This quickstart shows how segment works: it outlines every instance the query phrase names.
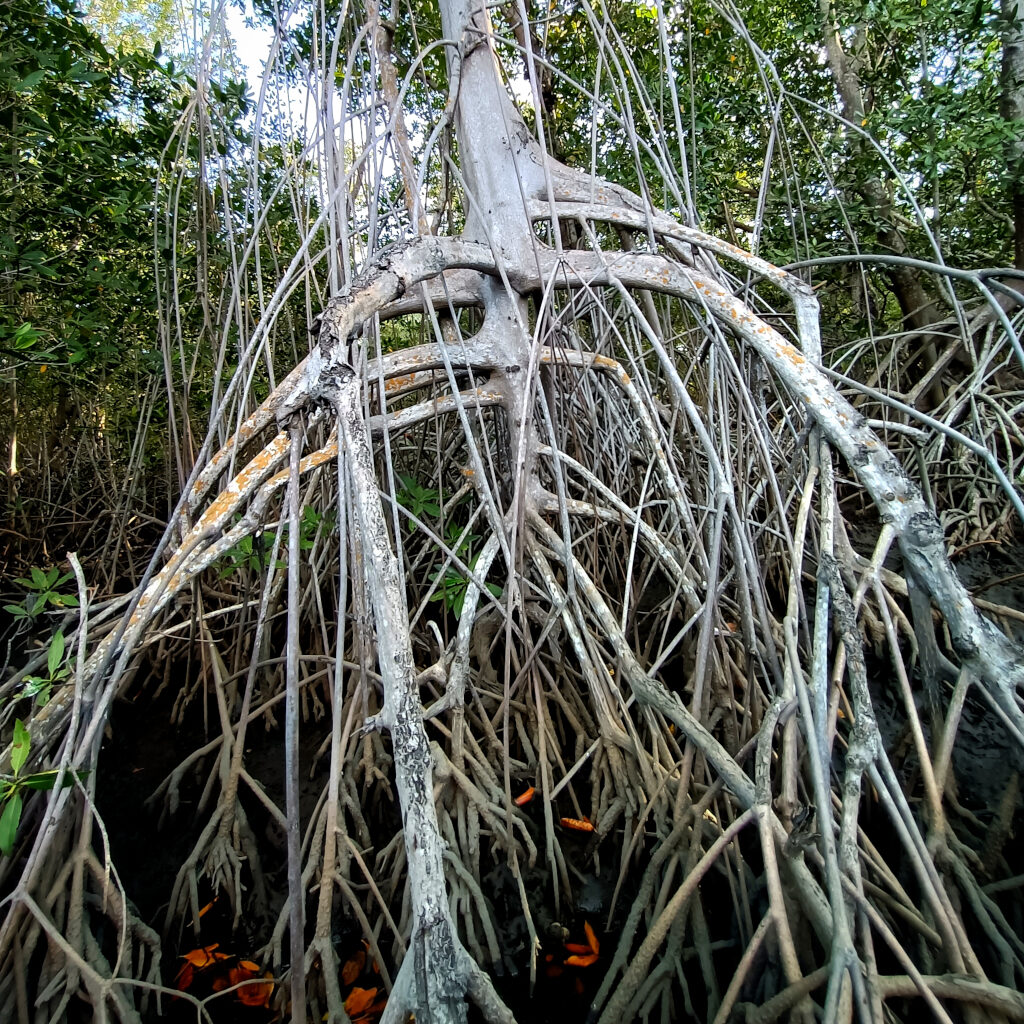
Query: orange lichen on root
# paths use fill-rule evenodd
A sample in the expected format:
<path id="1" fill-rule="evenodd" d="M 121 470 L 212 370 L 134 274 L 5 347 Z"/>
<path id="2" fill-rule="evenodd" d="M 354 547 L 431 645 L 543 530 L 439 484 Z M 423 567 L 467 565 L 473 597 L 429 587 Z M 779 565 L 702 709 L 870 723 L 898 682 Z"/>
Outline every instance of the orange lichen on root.
<path id="1" fill-rule="evenodd" d="M 406 386 L 412 384 L 415 379 L 415 374 L 411 373 L 391 378 L 385 381 L 385 391 L 390 392 L 400 390 Z"/>
<path id="2" fill-rule="evenodd" d="M 778 351 L 780 356 L 790 361 L 793 365 L 798 366 L 803 365 L 806 361 L 805 357 L 792 345 L 785 344 L 779 347 Z"/>

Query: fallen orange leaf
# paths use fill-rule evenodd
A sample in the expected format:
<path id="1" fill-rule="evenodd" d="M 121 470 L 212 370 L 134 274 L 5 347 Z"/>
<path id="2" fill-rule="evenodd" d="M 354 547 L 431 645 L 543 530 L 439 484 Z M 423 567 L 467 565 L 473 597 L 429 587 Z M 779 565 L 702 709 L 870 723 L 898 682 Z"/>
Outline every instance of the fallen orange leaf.
<path id="1" fill-rule="evenodd" d="M 256 1007 L 269 1007 L 274 989 L 274 981 L 264 981 L 260 982 L 252 982 L 241 987 L 236 994 L 239 1001 L 245 1005 Z"/>
<path id="2" fill-rule="evenodd" d="M 595 955 L 599 954 L 600 950 L 600 944 L 592 927 L 588 922 L 584 922 L 584 928 L 590 951 Z"/>
<path id="3" fill-rule="evenodd" d="M 236 985 L 260 976 L 260 970 L 259 966 L 250 961 L 241 961 L 239 964 L 229 969 L 228 976 L 231 985 Z"/>
<path id="4" fill-rule="evenodd" d="M 368 1009 L 373 1002 L 378 991 L 376 987 L 369 989 L 363 989 L 355 986 L 351 991 L 345 1002 L 344 1007 L 346 1012 L 351 1018 L 361 1014 Z"/>
<path id="5" fill-rule="evenodd" d="M 595 828 L 594 824 L 587 818 L 578 819 L 562 817 L 560 820 L 561 825 L 566 828 L 578 831 L 593 832 Z"/>
<path id="6" fill-rule="evenodd" d="M 535 788 L 531 786 L 519 796 L 515 798 L 514 803 L 518 806 L 523 806 L 530 802 L 535 797 Z"/>
<path id="7" fill-rule="evenodd" d="M 593 952 L 590 946 L 576 943 L 565 943 L 565 948 L 569 953 L 574 954 L 588 955 Z"/>
<path id="8" fill-rule="evenodd" d="M 186 991 L 191 985 L 194 979 L 194 969 L 190 963 L 187 962 L 182 965 L 175 978 L 175 987 L 180 991 Z"/>
<path id="9" fill-rule="evenodd" d="M 214 943 L 209 946 L 192 950 L 187 953 L 183 954 L 183 959 L 195 967 L 202 969 L 207 967 L 216 962 L 230 958 L 227 954 L 215 952 L 219 947 L 219 943 Z"/>
<path id="10" fill-rule="evenodd" d="M 376 1000 L 364 1013 L 357 1017 L 352 1018 L 352 1024 L 372 1024 L 380 1018 L 384 1011 L 387 1005 L 387 997 Z"/>
<path id="11" fill-rule="evenodd" d="M 370 960 L 372 972 L 378 974 L 380 973 L 380 968 L 375 958 Z M 370 944 L 365 939 L 361 941 L 368 956 L 370 952 Z"/>
<path id="12" fill-rule="evenodd" d="M 592 965 L 599 959 L 597 954 L 591 953 L 587 956 L 570 956 L 565 961 L 565 965 L 579 967 L 587 967 Z"/>
<path id="13" fill-rule="evenodd" d="M 216 897 L 208 903 L 202 908 L 198 911 L 197 918 L 200 919 L 207 913 L 209 912 L 214 905 L 218 901 L 219 897 Z"/>
<path id="14" fill-rule="evenodd" d="M 362 950 L 353 955 L 344 965 L 341 974 L 343 984 L 348 985 L 353 984 L 362 972 L 364 968 L 366 960 L 366 954 Z"/>

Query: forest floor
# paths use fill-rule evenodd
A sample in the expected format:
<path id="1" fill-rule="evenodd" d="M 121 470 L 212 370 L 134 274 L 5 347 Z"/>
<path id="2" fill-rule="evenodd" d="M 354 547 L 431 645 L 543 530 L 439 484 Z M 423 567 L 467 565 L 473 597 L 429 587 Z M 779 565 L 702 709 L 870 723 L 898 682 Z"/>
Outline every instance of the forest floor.
<path id="1" fill-rule="evenodd" d="M 99 760 L 97 800 L 121 883 L 144 921 L 161 933 L 176 873 L 194 845 L 208 813 L 203 812 L 204 791 L 215 767 L 209 754 L 182 776 L 177 811 L 170 813 L 164 796 L 155 796 L 170 773 L 218 730 L 214 697 L 200 688 L 187 706 L 175 708 L 184 675 L 196 672 L 198 662 L 173 666 L 174 686 L 163 689 L 140 675 L 113 707 Z M 525 888 L 542 942 L 535 985 L 529 983 L 529 937 L 517 887 L 507 863 L 494 863 L 484 877 L 503 955 L 502 963 L 488 965 L 500 993 L 520 1021 L 569 1023 L 586 1020 L 589 1002 L 603 975 L 601 954 L 589 965 L 579 949 L 614 950 L 617 930 L 631 905 L 630 878 L 616 895 L 621 848 L 610 836 L 600 849 L 587 833 L 563 838 L 573 874 L 573 901 L 554 907 L 550 871 L 542 864 L 524 871 Z M 216 946 L 231 961 L 258 961 L 287 892 L 284 834 L 250 794 L 244 804 L 262 853 L 270 902 L 262 911 L 244 914 L 237 926 L 212 892 L 199 890 L 199 902 L 205 909 L 197 931 L 183 921 L 164 934 L 163 982 L 174 988 L 190 951 Z M 969 698 L 953 758 L 956 802 L 983 828 L 994 820 L 1001 801 L 1013 799 L 1012 821 L 1022 822 L 1019 753 L 984 703 Z M 1024 543 L 971 546 L 953 559 L 964 582 L 973 593 L 1014 609 L 1024 609 Z M 887 751 L 912 797 L 920 785 L 915 758 L 896 694 L 883 664 L 872 671 L 873 697 Z M 274 719 L 268 714 L 247 736 L 246 766 L 279 807 L 284 801 L 281 713 Z M 329 763 L 320 749 L 330 718 L 311 709 L 302 727 L 301 758 L 303 821 L 310 821 Z M 381 986 L 371 958 L 364 958 L 359 923 L 339 915 L 333 936 L 342 964 L 347 964 L 353 991 Z M 259 1024 L 279 1017 L 281 996 L 274 1008 L 247 1006 L 233 999 L 215 999 L 208 1007 L 214 1022 L 242 1021 Z M 712 944 L 727 979 L 742 948 L 731 930 L 731 913 L 709 923 Z M 363 809 L 376 835 L 399 829 L 397 803 L 378 795 Z M 1003 857 L 1011 875 L 1024 872 L 1020 843 L 1012 837 L 997 850 L 988 849 L 988 836 L 978 836 L 987 857 Z M 151 1019 L 196 1020 L 194 1005 L 165 998 Z M 1024 935 L 1024 902 L 1020 888 L 1000 895 L 1004 912 Z M 544 831 L 540 800 L 526 813 L 538 844 Z M 712 889 L 720 885 L 725 906 L 730 898 L 724 881 L 713 876 L 704 883 L 706 905 L 715 906 Z M 205 997 L 216 975 L 199 973 L 191 992 Z M 885 847 L 886 820 L 879 814 L 874 842 Z M 1024 623 L 1016 623 L 1017 639 L 1024 639 Z M 865 828 L 872 830 L 871 812 L 864 815 Z M 575 950 L 580 964 L 566 963 Z"/>

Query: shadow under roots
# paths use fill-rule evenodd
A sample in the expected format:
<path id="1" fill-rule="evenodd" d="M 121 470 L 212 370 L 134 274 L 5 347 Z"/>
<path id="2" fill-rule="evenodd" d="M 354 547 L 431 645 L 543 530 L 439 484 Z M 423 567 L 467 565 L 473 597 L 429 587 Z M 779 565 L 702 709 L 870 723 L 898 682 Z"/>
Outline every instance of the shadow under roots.
<path id="1" fill-rule="evenodd" d="M 215 785 L 204 807 L 203 796 L 220 748 L 198 759 L 179 778 L 173 812 L 168 796 L 156 794 L 169 775 L 198 748 L 216 737 L 216 708 L 211 695 L 205 710 L 202 686 L 173 721 L 174 707 L 182 689 L 142 684 L 114 703 L 100 754 L 97 779 L 97 805 L 108 834 L 111 857 L 125 891 L 141 919 L 161 933 L 175 880 L 210 818 L 221 789 Z M 265 907 L 255 907 L 252 873 L 247 864 L 242 867 L 243 905 L 237 927 L 228 899 L 213 891 L 208 880 L 200 877 L 197 888 L 200 915 L 197 937 L 192 913 L 175 922 L 163 936 L 162 983 L 204 1000 L 230 984 L 229 971 L 258 958 L 258 950 L 266 944 L 286 891 L 284 838 L 261 806 L 244 787 L 238 794 L 259 848 L 266 892 L 272 897 Z M 261 778 L 281 791 L 272 796 L 282 799 L 281 728 L 258 719 L 247 733 L 248 762 L 253 770 L 269 769 Z M 249 1006 L 227 993 L 205 1005 L 210 1018 L 218 1024 L 258 1024 L 279 1018 L 277 1006 Z M 151 999 L 145 1020 L 196 1021 L 197 1009 L 191 1000 L 164 995 L 159 1005 Z M 311 781 L 304 790 L 308 814 L 317 796 Z M 182 658 L 180 676 L 187 676 L 189 667 Z M 203 961 L 195 954 L 208 949 Z"/>

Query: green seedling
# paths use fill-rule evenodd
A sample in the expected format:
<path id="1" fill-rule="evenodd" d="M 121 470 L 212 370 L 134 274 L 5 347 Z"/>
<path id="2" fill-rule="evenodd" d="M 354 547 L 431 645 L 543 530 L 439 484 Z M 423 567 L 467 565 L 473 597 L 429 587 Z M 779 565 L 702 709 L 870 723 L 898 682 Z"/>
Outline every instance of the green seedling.
<path id="1" fill-rule="evenodd" d="M 222 556 L 219 577 L 223 579 L 241 569 L 245 569 L 262 574 L 269 564 L 274 539 L 272 533 L 262 531 L 254 535 L 245 536 Z M 336 529 L 337 519 L 335 512 L 320 513 L 313 506 L 307 505 L 303 509 L 300 525 L 300 550 L 311 550 L 314 546 L 318 532 L 329 533 Z M 282 534 L 281 551 L 288 551 L 287 526 Z M 286 568 L 287 562 L 279 559 L 276 563 L 276 569 Z M 236 522 L 241 520 L 238 515 Z"/>
<path id="2" fill-rule="evenodd" d="M 219 573 L 219 577 L 223 579 L 241 569 L 246 569 L 261 574 L 268 564 L 273 545 L 273 537 L 262 532 L 255 535 L 248 535 L 241 538 L 238 543 L 228 550 L 223 557 L 224 564 Z M 277 568 L 283 568 L 286 564 L 279 560 L 277 564 Z"/>
<path id="3" fill-rule="evenodd" d="M 456 568 L 449 566 L 443 573 L 435 572 L 431 578 L 438 581 L 438 588 L 431 596 L 430 601 L 443 601 L 446 609 L 453 611 L 457 619 L 461 617 L 470 581 L 467 577 L 463 576 Z M 486 587 L 496 598 L 500 598 L 503 592 L 503 587 L 493 583 L 485 583 Z M 470 569 L 475 570 L 477 560 L 475 556 L 469 564 Z"/>
<path id="4" fill-rule="evenodd" d="M 396 500 L 410 515 L 416 518 L 422 518 L 426 515 L 432 517 L 440 516 L 440 492 L 435 489 L 422 487 L 414 478 L 408 475 L 399 475 L 402 486 L 396 493 Z M 410 517 L 408 528 L 411 533 L 416 529 L 415 524 Z"/>
<path id="5" fill-rule="evenodd" d="M 83 770 L 78 772 L 53 770 L 43 771 L 22 776 L 21 771 L 28 759 L 31 747 L 31 737 L 28 729 L 22 720 L 15 719 L 11 751 L 11 774 L 0 776 L 0 853 L 9 857 L 13 851 L 23 810 L 23 790 L 47 791 L 57 787 L 64 788 L 73 784 L 76 778 L 83 780 L 89 772 Z"/>
<path id="6" fill-rule="evenodd" d="M 314 546 L 318 531 L 328 534 L 334 532 L 337 526 L 337 516 L 333 510 L 326 513 L 320 513 L 312 505 L 305 505 L 303 511 L 300 526 L 300 550 L 311 550 Z"/>
<path id="7" fill-rule="evenodd" d="M 71 572 L 61 575 L 59 568 L 55 567 L 45 571 L 37 567 L 31 567 L 29 578 L 16 578 L 15 582 L 25 587 L 27 591 L 26 600 L 22 605 L 5 604 L 4 609 L 16 619 L 33 619 L 49 606 L 57 609 L 74 608 L 79 606 L 78 598 L 71 594 L 63 594 L 58 591 L 72 576 Z"/>
<path id="8" fill-rule="evenodd" d="M 47 672 L 46 676 L 34 675 L 27 676 L 21 692 L 23 697 L 34 699 L 39 707 L 43 707 L 49 702 L 53 686 L 64 681 L 70 673 L 70 669 L 63 665 L 66 647 L 66 643 L 62 631 L 58 631 L 51 640 L 47 652 Z"/>

